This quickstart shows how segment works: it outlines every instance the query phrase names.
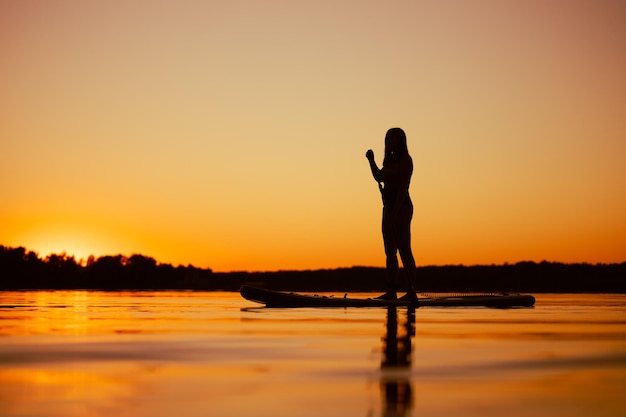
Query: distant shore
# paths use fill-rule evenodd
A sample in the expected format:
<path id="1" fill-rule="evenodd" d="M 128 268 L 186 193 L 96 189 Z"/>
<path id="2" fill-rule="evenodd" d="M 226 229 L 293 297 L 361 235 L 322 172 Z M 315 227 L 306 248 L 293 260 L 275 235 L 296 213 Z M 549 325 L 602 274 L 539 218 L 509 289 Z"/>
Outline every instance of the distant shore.
<path id="1" fill-rule="evenodd" d="M 127 257 L 122 255 L 91 257 L 84 263 L 77 262 L 74 257 L 63 254 L 50 255 L 43 259 L 36 253 L 22 247 L 12 248 L 0 245 L 0 290 L 41 290 L 72 289 L 97 290 L 207 290 L 236 291 L 245 283 L 278 290 L 324 292 L 364 292 L 385 290 L 385 268 L 357 266 L 346 268 L 294 271 L 252 272 L 214 272 L 210 269 L 159 263 L 154 258 L 138 255 Z M 422 292 L 517 292 L 540 293 L 626 293 L 626 262 L 615 264 L 568 264 L 544 261 L 540 262 L 521 262 L 513 264 L 465 266 L 461 265 L 429 266 L 417 267 L 417 291 Z"/>

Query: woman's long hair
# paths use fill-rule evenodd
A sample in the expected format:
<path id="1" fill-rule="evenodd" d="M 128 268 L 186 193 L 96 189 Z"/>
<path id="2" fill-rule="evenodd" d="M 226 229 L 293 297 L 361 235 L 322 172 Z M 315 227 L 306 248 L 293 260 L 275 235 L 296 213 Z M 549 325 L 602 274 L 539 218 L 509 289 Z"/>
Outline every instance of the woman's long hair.
<path id="1" fill-rule="evenodd" d="M 385 153 L 383 163 L 383 167 L 389 162 L 396 162 L 402 159 L 404 157 L 409 155 L 408 151 L 406 135 L 404 131 L 400 128 L 395 127 L 388 130 L 385 137 Z M 397 145 L 394 149 L 387 144 L 392 140 L 396 141 Z"/>

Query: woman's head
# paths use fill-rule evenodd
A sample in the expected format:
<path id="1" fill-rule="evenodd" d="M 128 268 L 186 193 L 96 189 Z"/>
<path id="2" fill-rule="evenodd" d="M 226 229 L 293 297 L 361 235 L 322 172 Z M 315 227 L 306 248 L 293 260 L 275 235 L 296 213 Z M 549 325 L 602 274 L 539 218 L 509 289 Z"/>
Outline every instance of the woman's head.
<path id="1" fill-rule="evenodd" d="M 393 159 L 397 159 L 402 157 L 408 155 L 407 141 L 405 132 L 400 128 L 395 127 L 388 130 L 385 137 L 385 159 L 392 157 Z"/>

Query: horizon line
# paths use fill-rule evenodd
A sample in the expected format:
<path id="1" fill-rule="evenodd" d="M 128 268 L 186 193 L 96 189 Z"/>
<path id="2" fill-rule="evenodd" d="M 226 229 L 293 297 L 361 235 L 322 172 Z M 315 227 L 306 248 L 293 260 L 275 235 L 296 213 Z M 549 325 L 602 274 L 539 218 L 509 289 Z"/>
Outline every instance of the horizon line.
<path id="1" fill-rule="evenodd" d="M 96 261 L 101 258 L 112 257 L 121 257 L 127 260 L 134 256 L 155 260 L 155 266 L 190 267 L 196 269 L 226 274 L 231 273 L 264 273 L 299 272 L 328 271 L 335 270 L 365 268 L 380 269 L 385 269 L 384 265 L 375 266 L 361 265 L 330 267 L 291 269 L 259 270 L 240 270 L 218 271 L 214 270 L 210 267 L 198 267 L 190 263 L 185 265 L 181 263 L 177 265 L 165 262 L 161 262 L 151 256 L 138 253 L 134 253 L 127 255 L 121 253 L 98 255 L 90 254 L 86 259 L 81 257 L 77 259 L 74 254 L 69 254 L 65 251 L 59 252 L 51 252 L 42 257 L 37 251 L 29 249 L 24 246 L 13 247 L 0 244 L 0 248 L 10 250 L 23 249 L 25 253 L 34 253 L 39 260 L 43 261 L 52 256 L 63 256 L 67 259 L 73 259 L 76 264 L 82 267 L 86 267 L 88 261 L 92 258 Z M 514 266 L 522 264 L 536 264 L 587 265 L 594 266 L 621 265 L 626 263 L 626 260 L 619 262 L 590 262 L 586 261 L 576 262 L 565 262 L 544 259 L 540 261 L 530 260 L 522 260 L 514 262 L 507 261 L 499 263 L 493 262 L 489 264 L 484 263 L 472 264 L 453 263 L 443 264 L 432 264 L 418 265 L 417 268 L 442 267 L 485 267 Z"/>

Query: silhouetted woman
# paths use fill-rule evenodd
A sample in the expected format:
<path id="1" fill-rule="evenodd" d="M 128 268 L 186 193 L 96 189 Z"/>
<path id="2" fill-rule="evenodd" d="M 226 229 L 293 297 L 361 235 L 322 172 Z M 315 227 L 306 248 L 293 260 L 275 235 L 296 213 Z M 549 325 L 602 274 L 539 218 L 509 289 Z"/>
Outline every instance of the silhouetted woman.
<path id="1" fill-rule="evenodd" d="M 408 152 L 405 132 L 399 128 L 392 128 L 387 131 L 385 139 L 385 154 L 382 169 L 379 169 L 374 159 L 374 154 L 371 149 L 367 151 L 366 156 L 369 162 L 374 179 L 378 182 L 383 198 L 382 230 L 386 260 L 386 267 L 388 291 L 378 298 L 389 299 L 396 299 L 397 284 L 398 264 L 397 253 L 399 252 L 410 291 L 401 299 L 407 299 L 417 302 L 413 282 L 415 278 L 416 268 L 411 246 L 410 235 L 410 228 L 413 212 L 413 206 L 409 194 L 409 188 L 413 167 L 412 159 Z"/>

